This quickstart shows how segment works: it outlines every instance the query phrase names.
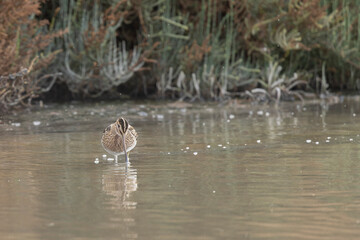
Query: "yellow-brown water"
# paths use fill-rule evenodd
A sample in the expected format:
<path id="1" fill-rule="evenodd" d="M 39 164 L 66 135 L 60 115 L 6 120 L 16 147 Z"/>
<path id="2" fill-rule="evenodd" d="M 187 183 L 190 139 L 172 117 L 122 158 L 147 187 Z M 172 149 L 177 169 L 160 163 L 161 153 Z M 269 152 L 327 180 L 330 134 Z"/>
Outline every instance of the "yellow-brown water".
<path id="1" fill-rule="evenodd" d="M 74 104 L 70 106 L 50 106 L 44 109 L 3 117 L 0 126 L 0 239 L 7 239 L 347 239 L 358 239 L 360 235 L 360 106 L 358 102 L 346 100 L 335 104 L 293 104 L 276 107 L 255 107 L 238 105 L 224 106 L 197 104 L 188 106 L 159 103 L 130 103 Z M 126 116 L 139 133 L 138 144 L 130 156 L 131 166 L 126 170 L 123 157 L 117 164 L 102 157 L 105 152 L 100 145 L 101 131 L 119 116 Z"/>

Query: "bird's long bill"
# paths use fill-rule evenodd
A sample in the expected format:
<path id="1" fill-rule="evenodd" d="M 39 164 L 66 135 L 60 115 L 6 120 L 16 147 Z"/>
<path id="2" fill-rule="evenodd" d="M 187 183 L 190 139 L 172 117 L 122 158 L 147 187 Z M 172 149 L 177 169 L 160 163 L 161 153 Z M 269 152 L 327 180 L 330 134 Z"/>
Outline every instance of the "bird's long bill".
<path id="1" fill-rule="evenodd" d="M 126 149 L 127 149 L 125 143 L 125 136 L 123 135 L 122 137 L 124 150 L 126 163 L 128 163 L 128 157 Z"/>

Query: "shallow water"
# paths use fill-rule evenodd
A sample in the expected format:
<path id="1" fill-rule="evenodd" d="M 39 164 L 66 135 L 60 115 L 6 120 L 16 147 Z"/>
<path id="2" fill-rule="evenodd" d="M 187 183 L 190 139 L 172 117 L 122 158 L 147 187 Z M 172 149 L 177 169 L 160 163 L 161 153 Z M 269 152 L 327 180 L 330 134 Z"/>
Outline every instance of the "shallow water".
<path id="1" fill-rule="evenodd" d="M 360 235 L 360 120 L 359 101 L 345 100 L 334 103 L 283 104 L 279 108 L 264 106 L 197 104 L 190 105 L 158 103 L 116 103 L 86 104 L 74 103 L 70 106 L 50 105 L 43 109 L 3 117 L 0 126 L 0 239 L 244 239 L 357 239 Z M 126 116 L 139 134 L 138 144 L 130 156 L 131 166 L 126 170 L 123 157 L 116 163 L 107 160 L 110 156 L 102 157 L 106 152 L 101 148 L 100 140 L 103 129 L 121 115 Z"/>

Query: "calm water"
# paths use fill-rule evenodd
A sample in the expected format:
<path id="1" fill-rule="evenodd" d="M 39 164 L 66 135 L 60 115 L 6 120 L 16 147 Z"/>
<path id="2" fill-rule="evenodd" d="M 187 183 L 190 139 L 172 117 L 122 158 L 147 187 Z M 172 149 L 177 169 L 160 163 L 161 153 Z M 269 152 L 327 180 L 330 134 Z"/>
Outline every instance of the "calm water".
<path id="1" fill-rule="evenodd" d="M 304 105 L 294 103 L 277 108 L 266 106 L 251 106 L 232 104 L 223 106 L 198 104 L 188 106 L 162 103 L 116 103 L 86 104 L 74 103 L 69 106 L 52 105 L 40 110 L 2 117 L 0 129 L 0 239 L 243 239 L 359 239 L 360 232 L 360 102 L 345 100 L 334 104 L 309 103 Z M 123 157 L 117 164 L 102 155 L 107 153 L 101 147 L 100 140 L 103 129 L 121 115 L 126 116 L 139 133 L 138 145 L 130 155 L 131 166 L 126 171 Z"/>

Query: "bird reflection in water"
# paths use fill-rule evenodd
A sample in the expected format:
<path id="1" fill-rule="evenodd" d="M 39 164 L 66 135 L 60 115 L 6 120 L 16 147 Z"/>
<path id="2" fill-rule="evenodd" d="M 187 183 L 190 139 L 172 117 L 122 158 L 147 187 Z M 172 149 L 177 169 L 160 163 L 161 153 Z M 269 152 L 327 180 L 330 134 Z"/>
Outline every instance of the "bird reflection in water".
<path id="1" fill-rule="evenodd" d="M 108 195 L 113 197 L 108 201 L 110 201 L 112 208 L 123 209 L 136 209 L 137 202 L 129 200 L 132 192 L 136 191 L 138 186 L 137 183 L 137 170 L 126 164 L 117 164 L 114 168 L 113 164 L 109 169 L 105 170 L 102 176 L 102 190 Z"/>

